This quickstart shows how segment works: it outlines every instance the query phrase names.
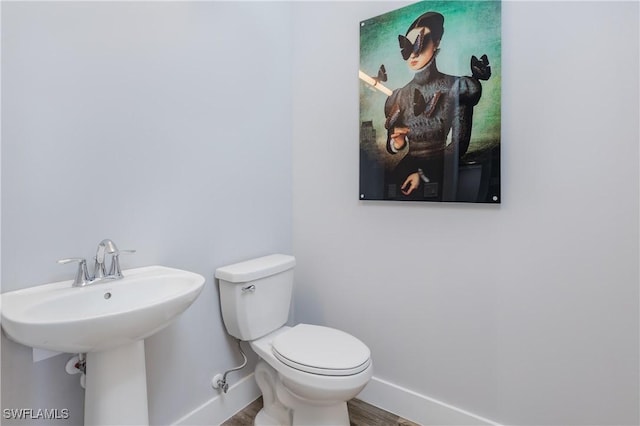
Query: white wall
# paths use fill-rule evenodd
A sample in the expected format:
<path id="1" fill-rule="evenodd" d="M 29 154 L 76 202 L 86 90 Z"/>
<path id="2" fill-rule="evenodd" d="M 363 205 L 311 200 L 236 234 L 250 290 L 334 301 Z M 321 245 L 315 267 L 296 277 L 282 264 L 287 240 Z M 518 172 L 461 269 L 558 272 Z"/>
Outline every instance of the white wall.
<path id="1" fill-rule="evenodd" d="M 638 2 L 503 2 L 502 108 L 502 205 L 478 205 L 358 201 L 358 22 L 408 3 L 332 2 L 296 4 L 294 15 L 293 151 L 294 155 L 294 252 L 297 257 L 296 319 L 345 329 L 370 345 L 377 379 L 505 424 L 566 425 L 638 424 L 638 258 L 638 145 L 639 89 Z M 399 410 L 390 397 L 385 408 Z M 418 421 L 430 422 L 428 413 Z"/>
<path id="2" fill-rule="evenodd" d="M 291 252 L 291 78 L 290 7 L 287 3 L 177 2 L 2 2 L 2 292 L 73 277 L 73 267 L 56 265 L 56 259 L 72 256 L 93 257 L 98 241 L 110 237 L 122 248 L 138 249 L 135 255 L 121 259 L 124 267 L 159 264 L 196 271 L 208 279 L 200 298 L 172 326 L 146 341 L 150 415 L 152 424 L 168 424 L 219 394 L 210 387 L 211 376 L 239 364 L 239 354 L 224 330 L 213 273 L 217 266 L 273 252 Z M 33 364 L 30 350 L 2 336 L 2 408 L 69 408 L 72 424 L 81 424 L 83 395 L 76 376 L 68 376 L 63 369 L 68 356 L 59 356 Z M 251 372 L 251 368 L 229 376 L 232 383 Z"/>

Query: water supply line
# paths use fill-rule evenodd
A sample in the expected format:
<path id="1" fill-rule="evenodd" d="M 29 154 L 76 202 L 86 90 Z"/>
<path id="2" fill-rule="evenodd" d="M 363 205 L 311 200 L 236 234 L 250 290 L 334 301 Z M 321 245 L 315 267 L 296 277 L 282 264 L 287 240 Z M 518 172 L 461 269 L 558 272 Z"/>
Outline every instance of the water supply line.
<path id="1" fill-rule="evenodd" d="M 71 375 L 80 373 L 80 384 L 82 388 L 85 388 L 86 376 L 86 353 L 78 353 L 67 361 L 65 368 L 66 372 Z"/>
<path id="2" fill-rule="evenodd" d="M 242 349 L 240 340 L 236 339 L 238 346 L 239 351 L 243 358 L 243 363 L 239 366 L 226 371 L 221 375 L 219 374 L 215 375 L 212 381 L 212 386 L 216 389 L 221 389 L 225 393 L 227 393 L 229 385 L 226 379 L 228 374 L 234 371 L 238 371 L 246 366 L 248 361 L 246 356 Z"/>

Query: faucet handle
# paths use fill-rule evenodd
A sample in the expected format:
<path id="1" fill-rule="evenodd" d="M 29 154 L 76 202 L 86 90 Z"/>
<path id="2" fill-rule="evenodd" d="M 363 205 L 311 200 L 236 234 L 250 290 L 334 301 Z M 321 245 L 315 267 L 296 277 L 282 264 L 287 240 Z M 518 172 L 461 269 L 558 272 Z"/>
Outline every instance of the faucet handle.
<path id="1" fill-rule="evenodd" d="M 119 260 L 119 254 L 132 254 L 136 252 L 136 250 L 129 249 L 127 250 L 116 250 L 112 255 L 112 260 L 110 268 L 108 275 L 117 278 L 122 278 L 123 276 L 120 265 Z"/>
<path id="2" fill-rule="evenodd" d="M 85 262 L 86 264 L 86 259 L 82 258 L 63 258 L 65 259 L 60 259 L 56 262 L 59 264 L 66 264 L 76 262 L 80 263 Z"/>
<path id="3" fill-rule="evenodd" d="M 78 269 L 72 286 L 76 287 L 85 285 L 91 280 L 88 273 L 86 259 L 82 258 L 65 258 L 57 261 L 57 263 L 62 264 L 66 264 L 76 262 L 78 263 Z"/>

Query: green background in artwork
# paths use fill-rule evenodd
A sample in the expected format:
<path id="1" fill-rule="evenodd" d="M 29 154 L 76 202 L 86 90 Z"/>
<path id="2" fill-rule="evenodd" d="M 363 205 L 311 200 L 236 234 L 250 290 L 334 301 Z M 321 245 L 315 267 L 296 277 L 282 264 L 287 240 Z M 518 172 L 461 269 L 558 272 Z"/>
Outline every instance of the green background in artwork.
<path id="1" fill-rule="evenodd" d="M 445 30 L 440 45 L 440 51 L 437 57 L 437 66 L 441 73 L 457 76 L 471 76 L 470 59 L 472 55 L 479 57 L 484 54 L 488 56 L 493 74 L 488 81 L 482 81 L 483 93 L 479 103 L 474 109 L 473 126 L 469 154 L 500 144 L 501 56 L 501 1 L 425 1 L 376 17 L 360 22 L 360 70 L 371 76 L 376 76 L 380 65 L 384 63 L 388 76 L 388 81 L 383 84 L 392 90 L 404 87 L 413 77 L 413 73 L 402 58 L 398 44 L 398 34 L 404 35 L 408 27 L 418 16 L 428 11 L 440 12 L 445 18 L 444 24 Z M 386 130 L 384 128 L 384 103 L 387 96 L 360 81 L 360 121 L 372 121 L 376 132 L 377 157 L 385 158 Z"/>

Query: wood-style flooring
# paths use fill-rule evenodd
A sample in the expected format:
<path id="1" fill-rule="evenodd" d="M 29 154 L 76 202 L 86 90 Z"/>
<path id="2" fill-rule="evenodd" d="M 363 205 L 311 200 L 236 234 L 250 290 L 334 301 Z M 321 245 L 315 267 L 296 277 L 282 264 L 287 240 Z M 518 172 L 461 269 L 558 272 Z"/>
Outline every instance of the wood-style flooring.
<path id="1" fill-rule="evenodd" d="M 419 426 L 419 425 L 357 399 L 347 401 L 351 426 Z M 253 425 L 253 420 L 263 405 L 261 397 L 225 422 L 220 426 L 248 426 Z"/>

